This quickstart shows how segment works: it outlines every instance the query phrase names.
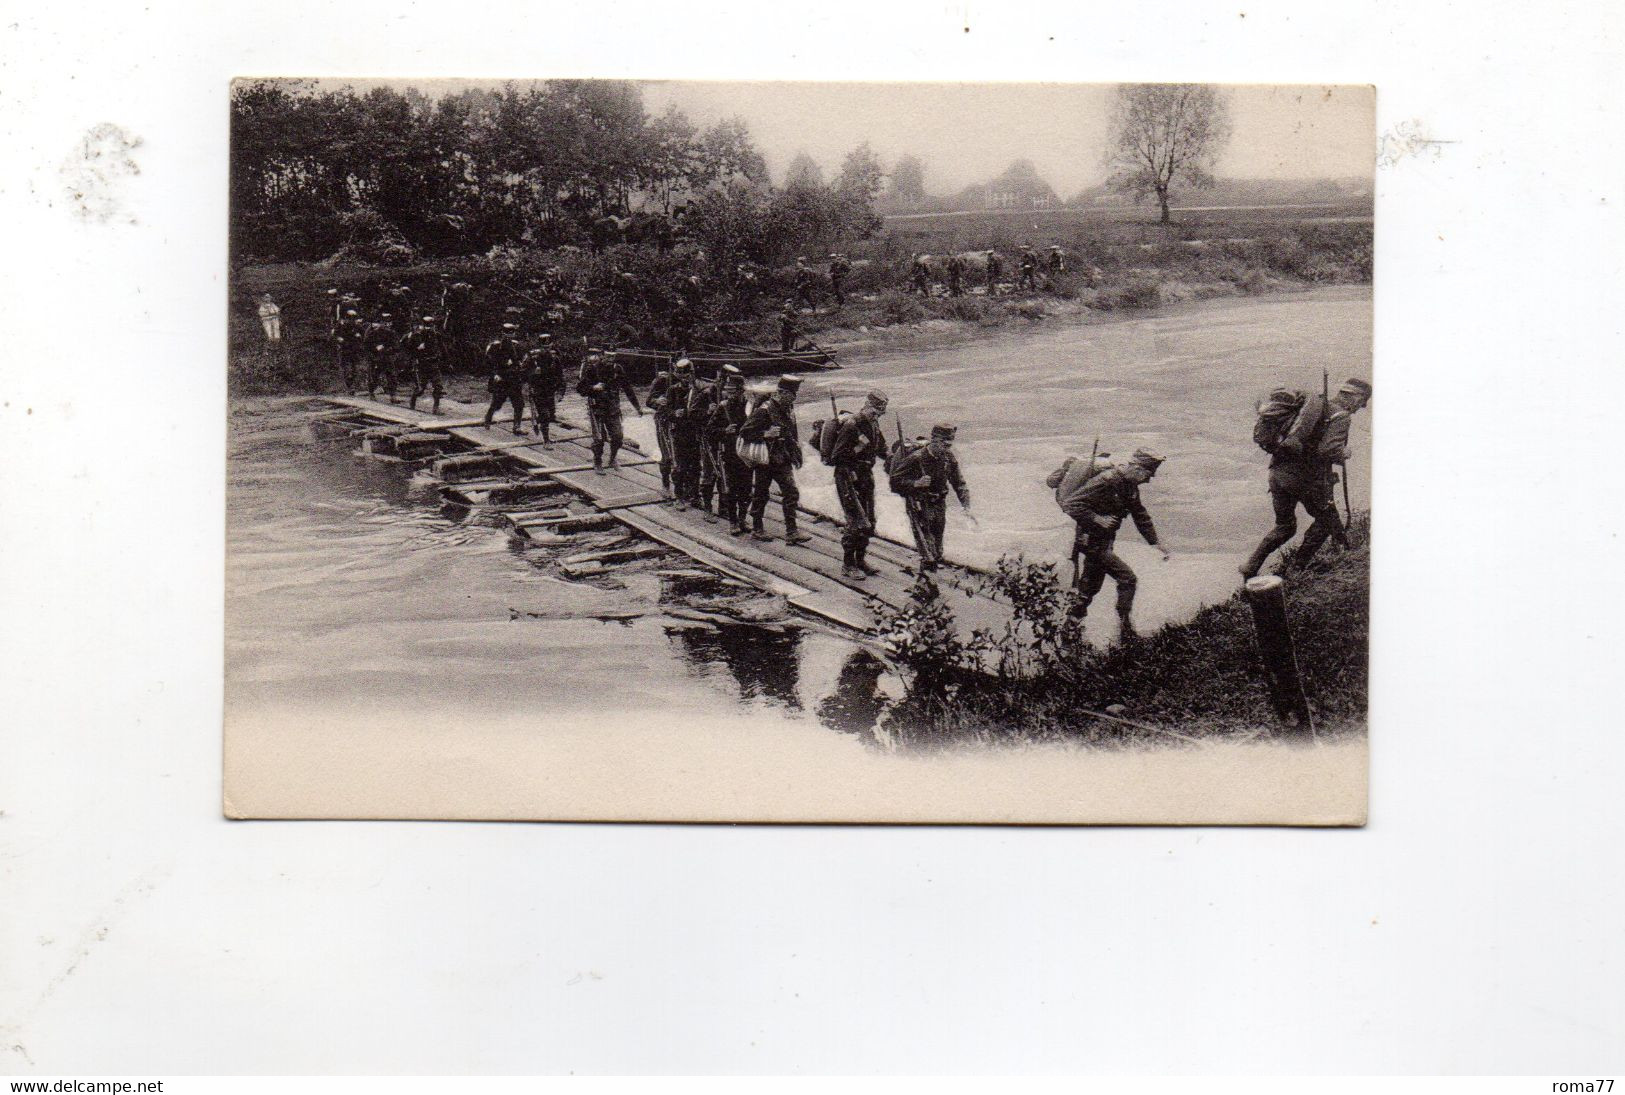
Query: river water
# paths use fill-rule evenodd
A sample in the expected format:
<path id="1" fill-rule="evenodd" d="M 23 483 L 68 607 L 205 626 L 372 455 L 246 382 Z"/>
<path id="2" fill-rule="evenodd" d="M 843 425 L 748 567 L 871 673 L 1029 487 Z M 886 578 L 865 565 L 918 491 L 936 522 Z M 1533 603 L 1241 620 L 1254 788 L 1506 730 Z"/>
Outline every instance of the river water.
<path id="1" fill-rule="evenodd" d="M 860 749 L 894 684 L 862 648 L 813 626 L 770 635 L 748 629 L 674 631 L 657 608 L 673 591 L 653 568 L 626 575 L 618 589 L 562 581 L 537 549 L 520 548 L 503 532 L 442 511 L 429 483 L 396 466 L 358 457 L 346 441 L 317 438 L 297 401 L 234 407 L 229 440 L 226 672 L 229 768 L 235 759 L 242 794 L 274 791 L 278 780 L 320 784 L 322 773 L 363 769 L 385 782 L 405 742 L 434 769 L 490 782 L 539 735 L 576 743 L 548 764 L 626 755 L 682 766 L 733 763 L 745 734 L 751 751 L 782 760 L 801 750 Z M 1168 460 L 1143 495 L 1175 559 L 1164 564 L 1128 530 L 1121 553 L 1141 573 L 1141 626 L 1181 617 L 1235 589 L 1234 565 L 1270 523 L 1262 455 L 1251 444 L 1252 400 L 1275 383 L 1317 389 L 1321 374 L 1370 376 L 1370 291 L 1341 289 L 1255 300 L 1211 302 L 1118 322 L 1034 329 L 927 351 L 878 357 L 806 386 L 804 425 L 826 409 L 831 388 L 849 402 L 872 386 L 886 389 L 911 435 L 940 420 L 954 421 L 980 527 L 950 518 L 949 555 L 982 564 L 1012 550 L 1050 559 L 1064 555 L 1071 529 L 1041 481 L 1065 453 L 1087 453 L 1095 435 L 1114 453 L 1152 446 Z M 1361 415 L 1355 437 L 1355 506 L 1366 504 L 1370 415 Z M 825 470 L 811 465 L 802 476 L 809 505 L 836 510 Z M 881 489 L 882 530 L 907 539 L 899 501 Z M 626 623 L 564 617 L 617 611 L 649 613 Z M 605 780 L 636 779 L 637 762 L 601 769 Z M 692 729 L 676 739 L 677 727 L 702 727 L 713 752 L 696 747 Z M 744 783 L 780 778 L 776 760 Z M 628 418 L 631 434 L 647 432 L 649 421 Z M 338 807 L 289 808 L 282 812 L 329 813 Z"/>

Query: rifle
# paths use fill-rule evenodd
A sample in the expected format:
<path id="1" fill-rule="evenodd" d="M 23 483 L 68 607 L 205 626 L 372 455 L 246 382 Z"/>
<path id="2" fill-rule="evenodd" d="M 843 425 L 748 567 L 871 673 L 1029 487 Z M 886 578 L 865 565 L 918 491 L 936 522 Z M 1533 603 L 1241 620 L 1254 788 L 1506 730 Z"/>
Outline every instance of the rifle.
<path id="1" fill-rule="evenodd" d="M 1080 580 L 1080 543 L 1078 533 L 1082 530 L 1075 527 L 1074 537 L 1072 546 L 1071 561 L 1073 572 L 1073 587 L 1077 586 Z M 1098 456 L 1098 434 L 1093 443 L 1088 469 L 1091 474 Z"/>
<path id="2" fill-rule="evenodd" d="M 1339 462 L 1342 470 L 1341 476 L 1345 515 L 1343 526 L 1338 537 L 1343 547 L 1347 548 L 1348 544 L 1347 537 L 1343 534 L 1352 524 L 1352 513 L 1349 496 L 1347 463 Z M 1323 413 L 1329 416 L 1329 372 L 1323 368 L 1323 402 L 1325 406 Z"/>

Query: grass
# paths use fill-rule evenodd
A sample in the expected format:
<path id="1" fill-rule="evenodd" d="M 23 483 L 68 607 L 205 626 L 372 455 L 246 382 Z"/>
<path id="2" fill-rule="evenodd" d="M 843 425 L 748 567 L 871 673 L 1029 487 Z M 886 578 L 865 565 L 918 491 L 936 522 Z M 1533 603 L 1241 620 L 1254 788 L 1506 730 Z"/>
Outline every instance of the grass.
<path id="1" fill-rule="evenodd" d="M 985 636 L 979 664 L 993 670 L 970 668 L 976 659 L 945 644 L 949 604 L 917 591 L 918 603 L 892 619 L 888 639 L 907 680 L 907 696 L 887 715 L 887 729 L 899 743 L 928 747 L 973 743 L 1070 741 L 1111 746 L 1169 744 L 1170 735 L 1093 717 L 1109 707 L 1126 719 L 1197 739 L 1222 739 L 1267 732 L 1277 726 L 1257 648 L 1251 612 L 1240 593 L 1201 610 L 1193 619 L 1098 650 L 1067 631 L 1063 613 L 1070 594 L 1056 583 L 1054 567 L 1007 561 L 1001 569 L 1000 592 L 1014 603 L 1021 626 L 1005 636 Z M 1322 736 L 1363 733 L 1368 697 L 1369 519 L 1362 513 L 1351 528 L 1349 550 L 1326 546 L 1308 569 L 1297 570 L 1290 550 L 1282 563 L 1288 575 L 1288 612 L 1300 668 Z"/>
<path id="2" fill-rule="evenodd" d="M 804 335 L 828 350 L 870 341 L 1017 327 L 1062 317 L 1140 310 L 1196 299 L 1256 294 L 1317 285 L 1370 283 L 1372 233 L 1369 221 L 1324 222 L 1283 216 L 1195 219 L 1166 226 L 1102 218 L 1078 211 L 1051 211 L 1038 231 L 1024 231 L 1026 219 L 983 214 L 933 218 L 931 232 L 897 228 L 851 248 L 856 261 L 845 307 L 835 311 L 822 284 L 819 312 L 801 317 Z M 480 346 L 503 318 L 501 309 L 525 289 L 526 274 L 556 262 L 585 287 L 610 263 L 646 266 L 651 281 L 667 281 L 681 258 L 628 253 L 624 250 L 600 259 L 574 252 L 524 252 L 384 269 L 356 265 L 284 264 L 243 267 L 232 278 L 229 315 L 230 383 L 234 395 L 308 390 L 337 382 L 326 340 L 328 287 L 355 290 L 371 302 L 382 282 L 406 281 L 426 303 L 437 294 L 437 274 L 446 273 L 476 286 L 471 329 Z M 1003 294 L 922 297 L 908 288 L 908 262 L 916 248 L 935 255 L 998 246 L 1006 258 Z M 777 304 L 790 295 L 789 271 L 770 272 L 753 314 L 743 314 L 738 301 L 720 296 L 708 302 L 705 317 L 729 324 L 697 336 L 773 348 L 778 342 Z M 610 344 L 665 348 L 669 337 L 657 317 L 594 304 L 589 291 L 560 335 L 582 335 Z M 1024 240 L 1040 247 L 1055 241 L 1067 250 L 1069 270 L 1039 293 L 1015 292 L 1017 245 Z M 286 346 L 278 359 L 265 355 L 254 303 L 261 292 L 270 292 L 283 309 Z M 463 356 L 462 368 L 479 373 L 472 350 Z M 975 270 L 967 278 L 967 288 L 986 283 Z"/>

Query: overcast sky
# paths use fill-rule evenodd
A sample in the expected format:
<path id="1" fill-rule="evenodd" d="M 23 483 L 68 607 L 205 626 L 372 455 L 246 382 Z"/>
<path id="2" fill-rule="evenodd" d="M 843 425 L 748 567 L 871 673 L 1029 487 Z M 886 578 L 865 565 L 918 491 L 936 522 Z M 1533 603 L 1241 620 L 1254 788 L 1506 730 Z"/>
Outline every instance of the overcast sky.
<path id="1" fill-rule="evenodd" d="M 992 178 L 1018 158 L 1028 158 L 1063 199 L 1105 177 L 1100 155 L 1105 146 L 1113 85 L 757 82 L 642 82 L 646 111 L 655 117 L 674 104 L 702 127 L 735 114 L 745 119 L 777 182 L 795 153 L 805 149 L 832 178 L 848 150 L 867 140 L 888 168 L 903 154 L 914 153 L 926 163 L 926 189 L 941 194 Z M 1254 178 L 1371 177 L 1375 153 L 1374 91 L 1364 86 L 1259 85 L 1227 87 L 1233 126 L 1232 140 L 1216 166 L 1219 175 Z M 473 84 L 491 86 L 499 81 L 322 79 L 322 86 L 415 86 L 432 96 Z"/>
<path id="2" fill-rule="evenodd" d="M 1029 158 L 1063 198 L 1105 178 L 1100 156 L 1105 147 L 1113 88 L 1108 85 L 1012 84 L 698 83 L 645 83 L 645 105 L 652 115 L 674 104 L 702 125 L 736 113 L 746 120 L 777 181 L 791 157 L 805 149 L 831 177 L 848 151 L 866 139 L 889 167 L 901 154 L 912 153 L 926 161 L 928 191 L 942 193 L 993 177 L 1018 158 Z M 1251 86 L 1229 88 L 1234 136 L 1217 166 L 1219 175 L 1240 177 L 1299 178 L 1370 175 L 1375 155 L 1374 95 L 1368 87 Z"/>

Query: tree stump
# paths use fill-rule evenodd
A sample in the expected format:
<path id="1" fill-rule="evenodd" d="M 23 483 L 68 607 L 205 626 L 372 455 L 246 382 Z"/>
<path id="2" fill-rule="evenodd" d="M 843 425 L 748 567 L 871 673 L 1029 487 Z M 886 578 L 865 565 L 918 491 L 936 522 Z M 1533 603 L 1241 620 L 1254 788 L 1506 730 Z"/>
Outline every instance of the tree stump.
<path id="1" fill-rule="evenodd" d="M 1244 592 L 1253 614 L 1259 648 L 1266 671 L 1272 703 L 1280 720 L 1291 729 L 1289 736 L 1303 740 L 1314 740 L 1313 718 L 1303 686 L 1286 612 L 1285 583 L 1279 576 L 1254 577 L 1246 582 Z"/>

